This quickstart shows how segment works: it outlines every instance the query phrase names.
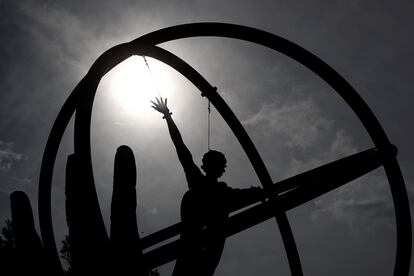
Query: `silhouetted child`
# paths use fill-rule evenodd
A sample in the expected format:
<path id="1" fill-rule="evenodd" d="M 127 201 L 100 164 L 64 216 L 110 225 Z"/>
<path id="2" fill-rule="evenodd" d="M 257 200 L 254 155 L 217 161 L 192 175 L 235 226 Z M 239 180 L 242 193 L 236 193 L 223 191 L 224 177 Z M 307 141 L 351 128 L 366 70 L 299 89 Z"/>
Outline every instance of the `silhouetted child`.
<path id="1" fill-rule="evenodd" d="M 246 189 L 232 189 L 226 183 L 218 181 L 225 171 L 227 161 L 223 153 L 211 149 L 203 156 L 201 168 L 205 174 L 203 174 L 193 160 L 191 153 L 185 145 L 178 129 L 171 116 L 172 114 L 167 106 L 167 99 L 156 98 L 156 102 L 152 101 L 154 109 L 163 114 L 166 120 L 171 138 L 175 146 L 178 157 L 184 169 L 189 189 L 183 197 L 181 205 L 181 217 L 183 228 L 181 233 L 182 246 L 173 272 L 173 276 L 190 275 L 196 275 L 209 276 L 214 274 L 215 269 L 219 262 L 223 249 L 226 236 L 225 224 L 230 212 L 238 209 L 244 202 L 264 200 L 264 194 L 261 188 L 253 187 Z"/>

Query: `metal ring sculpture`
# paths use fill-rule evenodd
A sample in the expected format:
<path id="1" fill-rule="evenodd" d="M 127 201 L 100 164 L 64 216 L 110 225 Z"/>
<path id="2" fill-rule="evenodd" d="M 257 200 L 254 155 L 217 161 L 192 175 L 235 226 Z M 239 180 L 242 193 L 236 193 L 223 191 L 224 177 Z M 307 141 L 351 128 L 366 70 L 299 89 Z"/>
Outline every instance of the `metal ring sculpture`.
<path id="1" fill-rule="evenodd" d="M 57 153 L 62 137 L 71 117 L 76 111 L 75 124 L 75 153 L 85 157 L 89 180 L 93 182 L 90 140 L 90 130 L 92 107 L 96 90 L 101 79 L 107 72 L 124 60 L 133 55 L 144 55 L 153 57 L 167 64 L 179 72 L 199 88 L 203 96 L 207 97 L 215 107 L 232 130 L 248 157 L 263 187 L 269 187 L 273 182 L 261 158 L 251 140 L 235 115 L 211 85 L 195 70 L 181 59 L 167 51 L 154 45 L 178 39 L 193 37 L 211 36 L 232 38 L 252 42 L 269 48 L 286 55 L 300 63 L 315 73 L 330 85 L 352 109 L 360 120 L 370 136 L 378 151 L 387 152 L 391 146 L 390 141 L 372 111 L 350 84 L 328 65 L 316 56 L 297 45 L 283 38 L 261 30 L 238 25 L 222 23 L 194 23 L 174 26 L 159 30 L 140 37 L 128 43 L 118 45 L 108 50 L 97 59 L 89 71 L 72 92 L 59 113 L 49 136 L 42 161 L 39 183 L 39 215 L 42 240 L 50 258 L 57 271 L 61 270 L 54 238 L 51 214 L 51 187 L 54 165 Z M 395 210 L 397 233 L 397 250 L 394 271 L 394 275 L 408 275 L 410 266 L 411 250 L 411 222 L 408 198 L 403 178 L 396 157 L 390 155 L 384 160 L 383 164 L 391 189 Z M 299 256 L 288 220 L 285 212 L 276 208 L 274 214 L 280 230 L 287 254 L 292 275 L 303 275 Z M 93 199 L 95 206 L 99 209 L 97 196 Z"/>

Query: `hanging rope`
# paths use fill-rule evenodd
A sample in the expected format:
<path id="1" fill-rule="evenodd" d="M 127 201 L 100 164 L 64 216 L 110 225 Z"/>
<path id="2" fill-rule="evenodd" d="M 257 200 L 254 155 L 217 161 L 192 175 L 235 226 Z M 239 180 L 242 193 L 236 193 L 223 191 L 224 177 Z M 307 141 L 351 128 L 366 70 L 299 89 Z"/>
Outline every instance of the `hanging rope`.
<path id="1" fill-rule="evenodd" d="M 153 75 L 148 62 L 145 56 L 143 54 L 142 56 L 143 58 L 150 75 L 152 80 L 152 82 L 156 91 L 158 95 L 158 97 L 162 98 L 161 97 L 161 94 L 156 83 L 154 75 Z"/>
<path id="2" fill-rule="evenodd" d="M 208 150 L 209 152 L 211 148 L 210 147 L 210 133 L 211 129 L 210 125 L 211 113 L 211 104 L 209 99 L 208 101 L 208 135 L 207 140 L 208 146 Z"/>
<path id="3" fill-rule="evenodd" d="M 207 108 L 208 112 L 207 117 L 207 125 L 208 123 L 207 130 L 207 141 L 208 151 L 212 150 L 211 149 L 211 102 L 209 98 L 208 100 L 208 104 Z M 213 87 L 215 93 L 217 93 L 217 87 Z M 203 94 L 202 95 L 203 97 Z"/>

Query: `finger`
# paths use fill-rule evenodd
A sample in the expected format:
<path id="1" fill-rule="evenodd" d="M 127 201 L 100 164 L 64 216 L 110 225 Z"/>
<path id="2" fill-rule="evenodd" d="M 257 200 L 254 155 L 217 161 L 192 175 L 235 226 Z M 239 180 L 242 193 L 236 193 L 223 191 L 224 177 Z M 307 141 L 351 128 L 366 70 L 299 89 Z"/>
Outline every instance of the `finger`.
<path id="1" fill-rule="evenodd" d="M 167 98 L 165 98 L 165 105 L 167 105 Z"/>
<path id="2" fill-rule="evenodd" d="M 160 102 L 157 96 L 156 98 L 156 100 L 159 106 Z"/>
<path id="3" fill-rule="evenodd" d="M 150 102 L 155 106 L 158 106 L 158 104 L 151 100 Z"/>
<path id="4" fill-rule="evenodd" d="M 161 97 L 160 97 L 162 105 L 163 103 L 164 105 L 163 101 L 163 98 Z"/>

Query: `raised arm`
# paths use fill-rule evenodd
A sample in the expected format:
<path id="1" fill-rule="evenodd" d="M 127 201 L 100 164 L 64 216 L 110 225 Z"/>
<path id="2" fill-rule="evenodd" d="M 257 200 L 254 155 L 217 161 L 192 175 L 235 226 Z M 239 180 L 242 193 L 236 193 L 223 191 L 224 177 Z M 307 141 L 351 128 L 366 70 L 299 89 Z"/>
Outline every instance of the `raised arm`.
<path id="1" fill-rule="evenodd" d="M 167 98 L 164 102 L 162 98 L 156 98 L 156 102 L 152 101 L 153 106 L 151 107 L 164 115 L 163 118 L 166 119 L 170 135 L 177 152 L 178 157 L 184 169 L 185 174 L 190 189 L 194 183 L 197 183 L 197 179 L 201 174 L 200 169 L 196 165 L 193 160 L 191 153 L 185 144 L 179 131 L 176 125 L 171 116 L 172 114 L 167 106 Z"/>

